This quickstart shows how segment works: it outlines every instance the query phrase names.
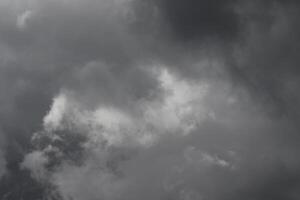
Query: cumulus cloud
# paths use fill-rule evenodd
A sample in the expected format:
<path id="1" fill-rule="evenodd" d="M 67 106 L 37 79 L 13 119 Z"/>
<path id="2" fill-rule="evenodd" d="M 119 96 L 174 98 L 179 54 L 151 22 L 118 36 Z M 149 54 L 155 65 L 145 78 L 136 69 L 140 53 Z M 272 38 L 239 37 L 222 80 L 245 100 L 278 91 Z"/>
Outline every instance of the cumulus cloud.
<path id="1" fill-rule="evenodd" d="M 282 180 L 276 174 L 293 173 L 288 176 L 296 176 L 293 171 L 300 163 L 295 161 L 297 149 L 287 158 L 285 153 L 290 152 L 290 143 L 280 145 L 281 149 L 275 151 L 278 141 L 270 138 L 275 137 L 281 137 L 285 134 L 294 134 L 296 130 L 290 122 L 278 120 L 274 121 L 269 118 L 267 113 L 263 114 L 259 106 L 254 104 L 255 100 L 244 94 L 236 91 L 225 82 L 204 86 L 196 83 L 199 93 L 187 94 L 195 82 L 187 83 L 163 69 L 161 73 L 164 78 L 160 85 L 166 90 L 163 99 L 154 99 L 150 102 L 142 102 L 142 111 L 148 112 L 147 109 L 152 109 L 153 104 L 160 120 L 151 121 L 147 115 L 139 114 L 137 118 L 133 113 L 121 111 L 111 108 L 100 108 L 90 111 L 85 109 L 71 96 L 67 97 L 70 110 L 60 109 L 64 116 L 58 129 L 47 129 L 37 134 L 38 147 L 45 136 L 51 139 L 39 151 L 49 152 L 46 157 L 55 163 L 46 168 L 50 175 L 50 181 L 64 198 L 83 199 L 96 199 L 100 197 L 106 199 L 140 199 L 167 198 L 182 199 L 197 198 L 208 199 L 239 198 L 246 194 L 255 198 L 262 198 L 266 196 L 288 195 L 284 192 L 280 191 L 274 193 L 274 189 L 278 186 L 274 180 Z M 172 109 L 164 109 L 168 104 L 182 108 L 186 100 L 191 108 L 190 113 L 181 115 Z M 264 185 L 263 181 L 268 181 L 268 190 L 264 192 L 256 190 L 252 191 L 252 184 L 260 184 Z M 180 118 L 174 122 L 171 129 L 165 126 L 173 113 Z M 56 97 L 49 112 L 62 108 L 55 102 L 61 97 Z M 85 139 L 77 140 L 69 147 L 70 139 L 82 135 Z M 193 118 L 191 129 L 184 129 L 189 118 Z M 82 187 L 81 182 L 90 182 L 86 187 Z M 48 151 L 49 146 L 54 146 L 52 154 Z M 77 157 L 70 156 L 72 152 L 77 152 Z M 260 181 L 253 179 L 253 177 L 261 177 Z M 286 132 L 279 131 L 279 127 L 286 130 Z M 264 172 L 271 167 L 271 172 Z M 297 188 L 297 181 L 292 183 Z M 144 140 L 145 136 L 151 140 Z M 283 164 L 287 169 L 281 168 Z M 197 104 L 191 103 L 196 100 Z M 230 180 L 230 185 L 226 184 Z M 196 117 L 201 114 L 200 118 Z"/>
<path id="2" fill-rule="evenodd" d="M 90 134 L 94 137 L 105 140 L 110 145 L 121 146 L 126 143 L 138 143 L 141 145 L 146 145 L 154 141 L 155 137 L 166 133 L 171 134 L 179 134 L 184 135 L 189 133 L 202 121 L 209 116 L 209 111 L 201 104 L 204 100 L 208 87 L 205 83 L 199 83 L 180 80 L 170 73 L 166 68 L 160 69 L 153 67 L 153 70 L 157 71 L 157 80 L 160 84 L 160 92 L 166 93 L 164 95 L 149 99 L 136 99 L 133 109 L 126 108 L 126 106 L 115 105 L 110 102 L 108 105 L 101 102 L 92 110 L 85 105 L 86 101 L 75 95 L 72 90 L 63 90 L 54 98 L 50 110 L 43 119 L 45 131 L 51 133 L 57 131 L 67 129 L 88 132 L 84 134 Z"/>
<path id="3" fill-rule="evenodd" d="M 29 169 L 32 173 L 32 176 L 36 179 L 40 179 L 44 177 L 46 177 L 44 166 L 48 161 L 47 156 L 46 158 L 43 154 L 43 152 L 37 152 L 37 151 L 26 155 L 26 156 L 24 159 L 23 163 L 21 163 L 21 167 Z"/>

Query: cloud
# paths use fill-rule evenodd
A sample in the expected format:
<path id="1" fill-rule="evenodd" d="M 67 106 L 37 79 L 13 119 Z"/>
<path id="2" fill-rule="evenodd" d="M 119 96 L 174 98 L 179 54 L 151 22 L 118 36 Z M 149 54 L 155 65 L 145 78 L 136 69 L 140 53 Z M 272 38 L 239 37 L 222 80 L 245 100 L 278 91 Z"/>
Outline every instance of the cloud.
<path id="1" fill-rule="evenodd" d="M 260 99 L 272 106 L 269 109 L 278 114 L 287 115 L 295 119 L 298 118 L 297 103 L 298 96 L 294 91 L 298 84 L 298 71 L 296 66 L 299 61 L 296 55 L 297 44 L 299 39 L 296 35 L 298 31 L 296 17 L 297 19 L 299 6 L 300 5 L 289 2 L 275 1 L 271 1 L 267 3 L 250 3 L 241 8 L 246 18 L 247 24 L 246 32 L 249 33 L 245 35 L 244 44 L 236 48 L 236 57 L 237 63 L 233 70 L 233 77 L 244 77 L 240 80 Z"/>
<path id="2" fill-rule="evenodd" d="M 62 194 L 62 196 L 66 199 L 70 198 L 75 199 L 99 199 L 97 198 L 111 199 L 122 198 L 123 194 L 121 193 L 124 183 L 112 174 L 99 170 L 97 165 L 92 164 L 94 163 L 87 162 L 87 165 L 80 167 L 69 166 L 65 166 L 58 172 L 53 176 L 54 182 L 58 185 L 58 189 Z M 90 183 L 82 185 L 82 183 L 86 183 L 86 182 Z"/>
<path id="3" fill-rule="evenodd" d="M 0 178 L 2 178 L 2 177 L 6 172 L 6 161 L 2 152 L 0 155 Z"/>
<path id="4" fill-rule="evenodd" d="M 29 170 L 32 172 L 32 176 L 36 179 L 39 180 L 46 176 L 45 165 L 46 165 L 48 161 L 47 157 L 42 153 L 44 152 L 37 152 L 37 151 L 26 155 L 23 162 L 21 163 L 21 167 Z"/>
<path id="5" fill-rule="evenodd" d="M 208 87 L 203 83 L 191 83 L 178 79 L 165 68 L 161 69 L 153 67 L 157 75 L 157 82 L 160 83 L 160 92 L 166 93 L 162 96 L 142 99 L 133 99 L 135 105 L 128 105 L 124 104 L 121 106 L 117 103 L 109 102 L 109 104 L 105 102 L 100 102 L 91 109 L 85 106 L 87 102 L 83 99 L 77 96 L 78 89 L 63 89 L 54 99 L 51 107 L 48 113 L 43 119 L 45 131 L 49 133 L 62 130 L 81 131 L 104 140 L 110 145 L 122 145 L 128 142 L 146 144 L 155 140 L 155 137 L 165 133 L 172 134 L 187 134 L 191 131 L 208 116 L 208 112 L 205 108 L 201 106 L 201 101 L 204 100 Z M 124 96 L 128 95 L 132 98 L 130 95 L 125 93 Z"/>
<path id="6" fill-rule="evenodd" d="M 5 135 L 1 129 L 0 127 L 0 181 L 1 179 L 5 174 L 6 176 L 7 168 L 7 161 L 5 157 L 6 145 L 6 140 Z"/>
<path id="7" fill-rule="evenodd" d="M 56 97 L 53 101 L 53 105 L 51 110 L 49 112 L 44 118 L 43 123 L 47 130 L 48 129 L 58 129 L 58 127 L 61 123 L 62 118 L 63 120 L 63 115 L 65 111 L 66 107 L 66 97 L 63 95 Z"/>
<path id="8" fill-rule="evenodd" d="M 200 152 L 195 149 L 196 148 L 191 146 L 186 148 L 184 153 L 185 159 L 188 161 L 186 162 L 192 163 L 199 164 L 203 163 L 209 165 L 214 165 L 222 167 L 228 167 L 229 165 L 230 164 L 226 161 L 213 156 L 206 153 Z"/>
<path id="9" fill-rule="evenodd" d="M 292 135 L 297 132 L 297 128 L 289 121 L 279 119 L 271 120 L 250 95 L 238 92 L 226 82 L 216 83 L 210 83 L 208 87 L 196 87 L 199 92 L 188 95 L 191 88 L 194 88 L 194 82 L 186 82 L 163 69 L 159 78 L 166 94 L 163 99 L 154 99 L 144 102 L 142 108 L 150 108 L 154 102 L 157 113 L 168 112 L 173 113 L 173 109 L 163 108 L 171 102 L 175 105 L 188 102 L 192 107 L 191 112 L 199 113 L 200 104 L 204 107 L 201 111 L 204 116 L 199 119 L 187 133 L 182 129 L 185 125 L 185 120 L 178 121 L 179 125 L 173 126 L 171 130 L 164 127 L 165 121 L 170 119 L 169 115 L 159 114 L 160 120 L 155 123 L 142 115 L 134 118 L 134 113 L 120 111 L 115 108 L 101 107 L 91 111 L 84 109 L 74 96 L 66 96 L 68 104 L 73 106 L 66 106 L 69 110 L 65 110 L 58 130 L 53 129 L 48 133 L 42 132 L 38 133 L 40 138 L 46 137 L 49 133 L 51 140 L 41 150 L 48 153 L 49 145 L 57 147 L 54 154 L 47 154 L 48 159 L 59 159 L 57 163 L 47 169 L 50 174 L 50 181 L 64 198 L 85 199 L 96 199 L 100 197 L 106 199 L 145 199 L 162 198 L 187 199 L 191 198 L 208 199 L 238 199 L 242 197 L 261 199 L 265 197 L 284 198 L 289 196 L 289 187 L 276 190 L 279 186 L 276 180 L 284 182 L 284 176 L 294 177 L 294 181 L 286 181 L 285 184 L 290 184 L 292 188 L 297 188 L 299 183 L 295 170 L 300 164 L 297 158 L 298 147 L 287 139 L 285 144 L 276 139 L 282 137 L 286 134 Z M 148 134 L 155 135 L 154 139 L 147 143 L 140 139 Z M 83 134 L 85 140 L 81 139 L 68 146 L 69 140 Z M 49 113 L 59 107 L 55 99 Z M 197 119 L 194 114 L 180 116 L 184 119 L 191 115 L 193 120 Z M 78 157 L 72 160 L 71 152 L 77 152 Z M 44 139 L 37 139 L 38 147 Z M 82 182 L 91 183 L 83 187 Z M 267 184 L 268 190 L 261 191 Z M 182 91 L 185 98 L 179 98 Z M 297 197 L 297 190 L 292 190 Z M 194 100 L 199 104 L 192 104 Z M 74 148 L 70 152 L 67 148 Z M 211 116 L 212 111 L 215 116 Z"/>
<path id="10" fill-rule="evenodd" d="M 239 29 L 238 25 L 239 23 L 237 15 L 234 9 L 234 3 L 237 1 L 225 1 L 227 2 L 217 0 L 213 1 L 195 1 L 191 0 L 185 1 L 177 1 L 164 0 L 160 1 L 155 1 L 159 10 L 160 10 L 163 18 L 170 27 L 173 33 L 181 39 L 185 40 L 198 39 L 198 38 L 203 39 L 203 37 L 210 37 L 231 38 L 235 38 L 236 35 Z"/>
<path id="11" fill-rule="evenodd" d="M 18 16 L 17 21 L 17 26 L 21 29 L 26 27 L 26 24 L 27 22 L 30 18 L 32 14 L 33 13 L 29 10 L 27 10 L 25 11 L 21 14 Z"/>
<path id="12" fill-rule="evenodd" d="M 93 0 L 81 1 L 77 0 L 13 1 L 1 0 L 0 7 L 0 124 L 5 140 L 0 145 L 1 152 L 0 161 L 0 197 L 4 199 L 72 199 L 76 200 L 111 199 L 180 199 L 184 200 L 195 199 L 207 200 L 212 199 L 299 199 L 299 113 L 299 96 L 297 92 L 299 85 L 298 31 L 299 5 L 296 1 L 269 0 L 248 2 L 240 0 L 221 1 L 167 0 L 146 1 L 142 0 Z"/>

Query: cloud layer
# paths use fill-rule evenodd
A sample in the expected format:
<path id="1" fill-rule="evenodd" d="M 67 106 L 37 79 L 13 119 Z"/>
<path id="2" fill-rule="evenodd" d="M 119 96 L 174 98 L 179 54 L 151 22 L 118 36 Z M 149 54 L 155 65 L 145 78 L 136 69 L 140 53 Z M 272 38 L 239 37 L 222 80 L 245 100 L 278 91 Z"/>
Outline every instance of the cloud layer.
<path id="1" fill-rule="evenodd" d="M 94 200 L 98 199 L 111 200 L 165 199 L 184 200 L 270 199 L 275 200 L 295 200 L 300 198 L 299 120 L 300 110 L 298 90 L 300 83 L 298 66 L 300 62 L 298 55 L 299 45 L 299 2 L 291 0 L 287 1 L 275 0 L 254 1 L 232 0 L 227 1 L 165 0 L 86 0 L 48 0 L 42 1 L 0 0 L 0 198 L 5 199 Z"/>

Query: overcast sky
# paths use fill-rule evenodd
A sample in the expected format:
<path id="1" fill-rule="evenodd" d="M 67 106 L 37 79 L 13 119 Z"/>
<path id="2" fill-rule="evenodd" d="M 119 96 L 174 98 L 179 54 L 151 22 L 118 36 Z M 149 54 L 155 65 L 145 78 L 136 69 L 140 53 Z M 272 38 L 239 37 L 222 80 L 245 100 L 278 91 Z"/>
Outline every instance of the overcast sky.
<path id="1" fill-rule="evenodd" d="M 0 0 L 0 199 L 9 200 L 300 200 L 300 195 L 300 51 L 300 2 L 295 0 L 73 0 Z"/>

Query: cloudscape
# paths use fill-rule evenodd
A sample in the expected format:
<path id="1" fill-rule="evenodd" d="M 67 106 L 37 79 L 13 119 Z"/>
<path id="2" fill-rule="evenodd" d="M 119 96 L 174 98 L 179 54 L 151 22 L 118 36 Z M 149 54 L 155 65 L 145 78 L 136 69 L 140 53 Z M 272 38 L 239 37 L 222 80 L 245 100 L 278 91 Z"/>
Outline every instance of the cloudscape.
<path id="1" fill-rule="evenodd" d="M 244 200 L 300 200 L 300 55 L 300 2 L 296 0 L 74 0 L 0 0 L 0 199 L 5 200 Z"/>

